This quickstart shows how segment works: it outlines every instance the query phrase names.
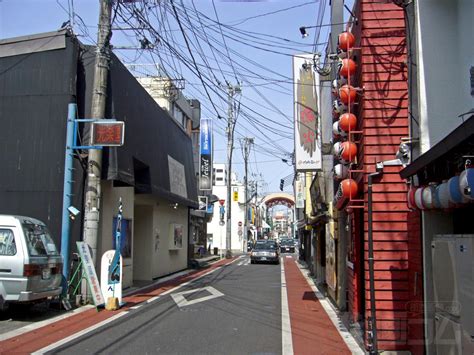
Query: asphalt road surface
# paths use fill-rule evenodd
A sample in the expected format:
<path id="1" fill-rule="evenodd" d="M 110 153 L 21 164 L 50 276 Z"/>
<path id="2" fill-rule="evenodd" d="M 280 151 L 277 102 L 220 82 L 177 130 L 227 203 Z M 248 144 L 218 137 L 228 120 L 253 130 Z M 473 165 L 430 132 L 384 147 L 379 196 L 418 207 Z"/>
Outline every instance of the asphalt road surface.
<path id="1" fill-rule="evenodd" d="M 149 303 L 141 305 L 103 327 L 70 342 L 55 349 L 50 353 L 79 354 L 89 353 L 140 354 L 154 353 L 167 354 L 282 354 L 282 333 L 281 270 L 280 265 L 260 264 L 252 265 L 246 256 L 180 288 Z"/>

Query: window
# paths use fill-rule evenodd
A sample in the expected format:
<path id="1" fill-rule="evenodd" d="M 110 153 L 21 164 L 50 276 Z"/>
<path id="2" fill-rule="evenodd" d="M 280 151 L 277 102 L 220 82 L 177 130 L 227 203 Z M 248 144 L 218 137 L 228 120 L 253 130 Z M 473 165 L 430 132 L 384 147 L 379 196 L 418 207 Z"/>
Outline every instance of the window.
<path id="1" fill-rule="evenodd" d="M 217 173 L 223 173 L 223 169 L 216 169 Z"/>
<path id="2" fill-rule="evenodd" d="M 57 255 L 59 254 L 47 228 L 45 226 L 34 224 L 26 223 L 22 225 L 25 236 L 27 246 L 28 250 L 30 256 L 38 256 Z"/>
<path id="3" fill-rule="evenodd" d="M 13 231 L 9 229 L 0 229 L 0 255 L 5 256 L 11 256 L 15 255 L 17 251 Z"/>
<path id="4" fill-rule="evenodd" d="M 219 177 L 218 178 L 217 176 L 216 181 L 223 181 L 223 178 Z"/>

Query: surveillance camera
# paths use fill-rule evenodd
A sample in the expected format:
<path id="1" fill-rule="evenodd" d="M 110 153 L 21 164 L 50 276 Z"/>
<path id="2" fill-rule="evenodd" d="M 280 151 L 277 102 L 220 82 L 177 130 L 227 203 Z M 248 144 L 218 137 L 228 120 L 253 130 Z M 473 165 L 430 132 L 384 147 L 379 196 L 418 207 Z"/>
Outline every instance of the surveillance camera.
<path id="1" fill-rule="evenodd" d="M 76 219 L 74 218 L 80 214 L 80 211 L 76 208 L 74 206 L 70 206 L 69 208 L 68 206 L 69 215 L 71 219 Z"/>

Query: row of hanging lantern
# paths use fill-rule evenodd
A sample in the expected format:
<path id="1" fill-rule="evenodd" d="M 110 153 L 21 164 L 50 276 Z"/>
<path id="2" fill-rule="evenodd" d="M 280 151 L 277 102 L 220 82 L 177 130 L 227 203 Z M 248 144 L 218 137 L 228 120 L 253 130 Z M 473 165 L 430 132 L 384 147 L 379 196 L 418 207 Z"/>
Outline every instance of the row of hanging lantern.
<path id="1" fill-rule="evenodd" d="M 334 198 L 336 207 L 341 210 L 348 200 L 356 197 L 358 193 L 358 183 L 349 176 L 350 164 L 355 162 L 357 155 L 357 145 L 351 141 L 351 131 L 355 130 L 357 126 L 357 117 L 351 111 L 351 105 L 356 101 L 357 95 L 357 91 L 351 84 L 351 78 L 356 73 L 357 66 L 354 60 L 349 58 L 355 43 L 355 38 L 353 34 L 349 32 L 343 32 L 338 36 L 339 58 L 340 58 L 339 69 L 337 76 L 333 83 L 334 92 L 337 97 L 333 104 L 333 117 L 336 119 L 333 125 L 333 137 L 335 141 L 333 148 L 333 153 L 340 163 L 335 165 L 334 170 L 334 178 L 341 181 Z"/>
<path id="2" fill-rule="evenodd" d="M 422 210 L 437 209 L 447 209 L 461 207 L 465 204 L 474 202 L 474 168 L 470 167 L 466 167 L 466 169 L 458 176 L 451 177 L 449 180 L 437 185 L 435 184 L 408 189 L 408 205 L 410 209 L 418 209 Z"/>

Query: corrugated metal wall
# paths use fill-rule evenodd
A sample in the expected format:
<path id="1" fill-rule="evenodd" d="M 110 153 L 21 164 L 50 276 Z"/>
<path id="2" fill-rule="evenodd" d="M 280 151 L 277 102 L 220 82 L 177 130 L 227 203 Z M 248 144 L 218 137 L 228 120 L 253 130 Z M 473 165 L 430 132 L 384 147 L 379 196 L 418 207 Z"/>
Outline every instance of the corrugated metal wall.
<path id="1" fill-rule="evenodd" d="M 68 103 L 75 101 L 76 89 L 77 48 L 70 37 L 66 37 L 66 48 L 57 49 L 0 58 L 0 213 L 32 216 L 44 221 L 49 227 L 58 246 L 60 239 L 62 212 L 66 124 Z M 82 205 L 82 169 L 76 160 L 75 169 L 75 183 L 73 203 L 80 210 Z M 71 241 L 71 246 L 78 237 L 80 228 L 80 220 L 73 224 L 74 237 Z M 42 43 L 32 41 L 32 50 Z"/>
<path id="2" fill-rule="evenodd" d="M 374 172 L 376 162 L 394 159 L 399 147 L 401 137 L 408 137 L 408 87 L 407 78 L 404 10 L 392 3 L 368 0 L 361 0 L 358 9 L 359 26 L 354 31 L 358 37 L 360 50 L 355 51 L 356 58 L 359 68 L 355 83 L 364 90 L 355 109 L 355 113 L 361 120 L 362 135 L 359 143 L 359 163 L 364 172 L 360 176 L 366 207 L 360 213 L 356 211 L 352 225 L 352 236 L 354 245 L 354 270 L 349 269 L 349 308 L 354 319 L 363 316 L 365 320 L 365 334 L 367 343 L 367 320 L 370 315 L 370 297 L 369 293 L 367 183 L 368 174 Z M 415 297 L 414 272 L 420 283 L 422 278 L 420 240 L 415 227 L 420 217 L 408 210 L 406 199 L 407 185 L 398 174 L 402 167 L 385 167 L 382 178 L 374 182 L 373 189 L 373 227 L 377 321 L 379 350 L 410 350 L 418 352 L 420 348 L 412 348 L 409 344 L 413 338 L 422 342 L 422 325 L 410 321 L 408 308 L 415 298 L 422 303 L 422 290 L 419 286 Z M 414 225 L 410 232 L 409 224 Z"/>

